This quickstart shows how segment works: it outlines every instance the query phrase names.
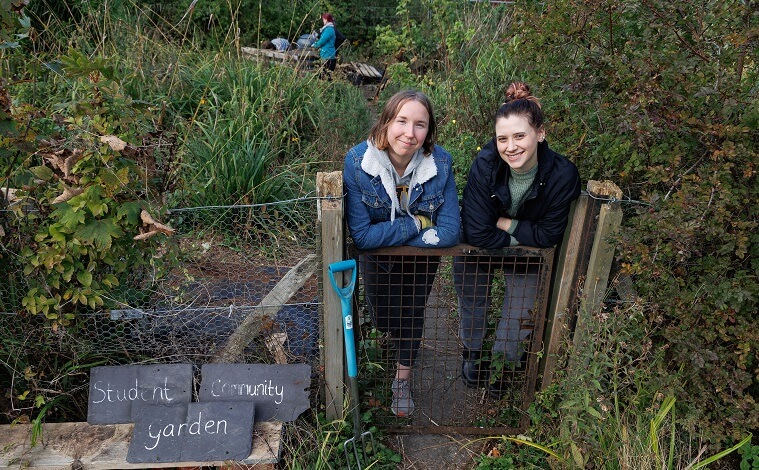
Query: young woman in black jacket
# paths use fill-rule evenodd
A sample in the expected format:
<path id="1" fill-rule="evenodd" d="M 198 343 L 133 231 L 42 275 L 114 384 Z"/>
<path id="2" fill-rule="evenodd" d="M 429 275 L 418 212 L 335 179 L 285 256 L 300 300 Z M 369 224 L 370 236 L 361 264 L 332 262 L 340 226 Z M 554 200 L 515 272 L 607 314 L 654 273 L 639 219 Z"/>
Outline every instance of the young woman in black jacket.
<path id="1" fill-rule="evenodd" d="M 556 245 L 561 239 L 567 223 L 571 204 L 580 194 L 580 178 L 576 166 L 563 156 L 550 149 L 545 141 L 545 130 L 541 105 L 524 82 L 514 82 L 508 87 L 506 100 L 495 115 L 495 138 L 483 147 L 472 164 L 463 196 L 461 213 L 464 243 L 483 248 L 500 248 L 517 245 L 548 247 Z M 494 270 L 503 266 L 502 260 L 473 256 L 454 258 L 454 282 L 458 297 L 461 318 L 459 332 L 463 347 L 462 377 L 467 386 L 473 387 L 488 384 L 492 397 L 500 398 L 503 386 L 501 380 L 491 380 L 488 362 L 482 360 L 482 349 L 487 327 L 487 313 L 490 303 Z M 529 323 L 538 292 L 538 266 L 527 263 L 508 280 L 492 350 L 494 356 L 501 355 L 514 370 L 524 368 L 525 352 L 523 344 L 529 337 L 532 327 Z"/>

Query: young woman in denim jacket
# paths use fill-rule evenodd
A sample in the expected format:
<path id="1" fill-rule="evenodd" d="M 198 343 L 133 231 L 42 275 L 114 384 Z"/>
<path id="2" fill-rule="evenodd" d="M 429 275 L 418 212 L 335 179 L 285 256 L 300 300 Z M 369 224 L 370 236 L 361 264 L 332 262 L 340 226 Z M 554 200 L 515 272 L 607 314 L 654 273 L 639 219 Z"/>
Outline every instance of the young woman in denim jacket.
<path id="1" fill-rule="evenodd" d="M 524 82 L 514 82 L 508 87 L 506 100 L 497 111 L 495 118 L 495 138 L 481 149 L 471 166 L 462 200 L 463 239 L 466 243 L 483 248 L 501 248 L 520 244 L 542 248 L 556 245 L 562 238 L 568 219 L 571 204 L 580 194 L 580 178 L 576 166 L 566 158 L 550 149 L 546 141 L 541 105 Z M 491 261 L 484 257 L 453 257 L 454 284 L 458 295 L 461 320 L 459 335 L 463 345 L 462 377 L 466 385 L 472 387 L 487 384 L 492 397 L 500 398 L 505 385 L 502 371 L 492 371 L 482 357 L 494 271 L 502 265 L 501 259 Z M 499 321 L 495 333 L 493 353 L 502 355 L 512 369 L 522 370 L 525 366 L 526 351 L 523 345 L 531 333 L 530 318 L 539 291 L 537 264 L 515 265 L 515 273 L 507 283 Z"/>
<path id="2" fill-rule="evenodd" d="M 370 132 L 368 139 L 352 148 L 345 157 L 343 178 L 346 195 L 347 225 L 355 246 L 361 250 L 404 245 L 425 248 L 449 247 L 458 243 L 460 226 L 458 198 L 452 168 L 452 158 L 442 147 L 435 145 L 436 124 L 431 103 L 428 97 L 419 91 L 405 90 L 391 97 Z M 391 409 L 397 416 L 408 416 L 414 409 L 411 393 L 411 369 L 418 352 L 422 336 L 425 305 L 437 271 L 439 256 L 360 255 L 359 260 L 367 305 L 378 330 L 389 335 L 397 349 L 398 359 L 395 377 L 392 385 L 393 399 Z"/>

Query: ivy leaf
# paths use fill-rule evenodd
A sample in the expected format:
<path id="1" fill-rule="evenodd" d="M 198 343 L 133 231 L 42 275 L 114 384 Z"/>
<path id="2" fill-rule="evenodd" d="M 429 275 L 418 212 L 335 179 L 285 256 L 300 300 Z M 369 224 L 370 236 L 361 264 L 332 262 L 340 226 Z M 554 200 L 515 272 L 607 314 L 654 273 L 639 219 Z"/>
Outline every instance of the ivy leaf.
<path id="1" fill-rule="evenodd" d="M 93 245 L 99 249 L 110 249 L 113 238 L 123 235 L 122 230 L 117 226 L 113 220 L 109 218 L 110 219 L 94 220 L 89 222 L 85 225 L 80 227 L 76 230 L 75 235 L 78 238 L 85 244 Z"/>

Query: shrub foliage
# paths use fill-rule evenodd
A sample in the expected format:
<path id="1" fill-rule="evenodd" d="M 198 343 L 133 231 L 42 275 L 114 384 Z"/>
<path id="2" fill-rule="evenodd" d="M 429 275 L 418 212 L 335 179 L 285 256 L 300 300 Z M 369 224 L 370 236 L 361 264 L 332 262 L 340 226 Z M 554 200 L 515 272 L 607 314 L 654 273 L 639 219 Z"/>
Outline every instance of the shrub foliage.
<path id="1" fill-rule="evenodd" d="M 329 3 L 297 2 L 285 11 L 275 2 L 207 2 L 203 5 L 172 1 L 136 9 L 122 8 L 118 18 L 96 13 L 103 4 L 75 2 L 70 10 L 59 2 L 41 2 L 32 11 L 33 28 L 19 10 L 23 2 L 1 2 L 3 77 L 0 81 L 0 165 L 3 187 L 24 187 L 35 212 L 17 212 L 21 224 L 3 243 L 0 261 L 24 267 L 27 278 L 10 280 L 27 308 L 63 325 L 78 308 L 95 308 L 106 301 L 105 291 L 127 283 L 128 267 L 158 259 L 137 255 L 126 243 L 139 227 L 141 209 L 151 209 L 164 193 L 220 196 L 216 203 L 254 202 L 258 190 L 267 201 L 282 196 L 295 180 L 273 181 L 261 177 L 285 165 L 307 172 L 338 162 L 340 153 L 364 135 L 369 118 L 359 93 L 344 84 L 317 86 L 307 78 L 275 76 L 237 68 L 234 45 L 254 44 L 260 38 L 315 30 L 321 10 L 333 11 L 343 31 L 387 70 L 381 98 L 404 86 L 420 87 L 435 99 L 441 143 L 453 153 L 460 185 L 478 146 L 491 138 L 493 114 L 510 80 L 526 80 L 545 106 L 550 145 L 576 162 L 584 179 L 610 179 L 623 189 L 626 218 L 618 243 L 618 262 L 634 281 L 640 300 L 622 333 L 602 339 L 624 360 L 607 359 L 590 384 L 610 408 L 657 409 L 665 404 L 658 390 L 670 389 L 665 415 L 709 440 L 733 443 L 759 428 L 759 335 L 755 326 L 759 285 L 759 188 L 756 165 L 759 136 L 759 9 L 755 0 L 707 0 L 696 2 L 605 0 L 518 1 L 510 5 L 454 0 L 384 1 L 373 7 L 348 0 Z M 610 438 L 601 425 L 556 425 L 568 461 Z M 152 158 L 138 150 L 163 137 L 178 145 Z M 203 165 L 212 165 L 226 188 L 201 180 Z M 568 393 L 543 397 L 552 407 L 570 409 Z M 99 137 L 111 135 L 130 144 L 119 151 Z M 7 255 L 10 240 L 27 247 L 19 258 Z M 623 384 L 630 394 L 610 397 L 608 387 Z M 564 415 L 602 420 L 586 408 Z M 562 414 L 548 411 L 534 421 L 545 425 Z M 152 178 L 146 178 L 144 158 L 154 163 Z M 83 191 L 63 201 L 55 199 L 75 188 Z M 289 90 L 280 94 L 269 85 L 276 82 Z M 130 57 L 115 58 L 129 44 Z M 66 170 L 65 160 L 76 155 L 74 166 Z M 202 57 L 199 67 L 186 57 Z"/>
<path id="2" fill-rule="evenodd" d="M 748 430 L 759 430 L 757 335 L 754 320 L 759 292 L 759 211 L 753 202 L 759 195 L 756 166 L 759 137 L 759 70 L 756 29 L 759 21 L 755 3 L 742 1 L 685 3 L 650 0 L 642 2 L 565 0 L 542 6 L 522 4 L 523 14 L 516 15 L 511 55 L 548 104 L 547 115 L 552 119 L 550 135 L 577 163 L 584 178 L 614 180 L 630 198 L 624 232 L 620 240 L 620 259 L 626 272 L 632 275 L 646 307 L 645 321 L 654 332 L 651 340 L 666 353 L 660 364 L 663 384 L 670 378 L 682 383 L 680 402 L 688 403 L 687 396 L 702 397 L 693 407 L 709 436 L 737 438 Z"/>

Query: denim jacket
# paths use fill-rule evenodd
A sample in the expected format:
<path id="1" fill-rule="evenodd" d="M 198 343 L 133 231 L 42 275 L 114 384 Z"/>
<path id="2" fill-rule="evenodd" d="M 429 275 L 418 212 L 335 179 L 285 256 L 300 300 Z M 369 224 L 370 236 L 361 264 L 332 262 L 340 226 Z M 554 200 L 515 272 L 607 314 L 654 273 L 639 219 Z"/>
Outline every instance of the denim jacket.
<path id="1" fill-rule="evenodd" d="M 441 147 L 436 145 L 431 155 L 427 156 L 417 169 L 419 183 L 409 189 L 409 210 L 410 214 L 427 216 L 435 226 L 418 231 L 415 219 L 406 213 L 397 214 L 391 222 L 391 199 L 381 181 L 379 165 L 364 158 L 369 144 L 366 140 L 349 150 L 345 158 L 343 177 L 347 223 L 350 234 L 357 249 L 368 250 L 383 247 L 406 245 L 429 248 L 453 246 L 459 242 L 460 218 L 457 191 L 452 169 L 452 157 Z"/>

